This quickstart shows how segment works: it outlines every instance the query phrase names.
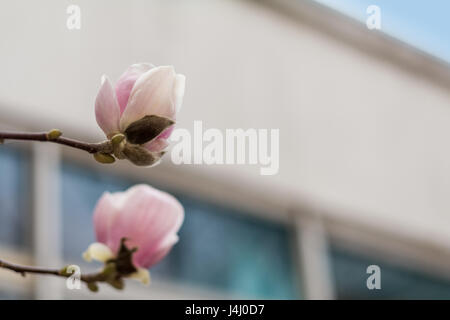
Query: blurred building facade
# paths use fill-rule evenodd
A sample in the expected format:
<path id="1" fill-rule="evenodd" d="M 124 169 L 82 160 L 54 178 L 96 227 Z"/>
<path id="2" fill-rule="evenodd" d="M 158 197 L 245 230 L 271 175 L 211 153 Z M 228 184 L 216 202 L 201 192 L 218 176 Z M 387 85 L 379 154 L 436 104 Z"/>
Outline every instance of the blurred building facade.
<path id="1" fill-rule="evenodd" d="M 15 262 L 53 266 L 69 263 L 93 270 L 80 259 L 80 254 L 94 239 L 91 221 L 92 208 L 103 191 L 120 191 L 135 183 L 147 183 L 173 193 L 187 209 L 179 243 L 161 265 L 152 270 L 153 284 L 148 289 L 131 283 L 124 293 L 103 288 L 96 296 L 84 290 L 67 290 L 62 279 L 26 277 L 0 270 L 0 298 L 393 298 L 450 298 L 450 214 L 450 154 L 444 140 L 450 133 L 450 72 L 447 64 L 309 1 L 223 1 L 215 0 L 169 1 L 158 0 L 106 1 L 18 1 L 10 2 L 0 14 L 1 57 L 0 62 L 0 129 L 42 131 L 57 127 L 67 136 L 94 142 L 103 138 L 95 122 L 93 107 L 101 76 L 105 72 L 114 81 L 131 63 L 148 61 L 158 65 L 173 64 L 178 72 L 187 75 L 186 95 L 178 126 L 192 131 L 194 120 L 202 120 L 205 128 L 280 129 L 280 167 L 278 175 L 261 176 L 256 165 L 172 165 L 168 154 L 160 166 L 149 169 L 136 168 L 124 162 L 102 167 L 86 154 L 48 144 L 10 143 L 0 147 L 0 256 Z M 73 3 L 81 7 L 81 30 L 66 29 L 66 8 Z M 366 285 L 368 265 L 380 265 L 382 290 L 369 290 Z"/>

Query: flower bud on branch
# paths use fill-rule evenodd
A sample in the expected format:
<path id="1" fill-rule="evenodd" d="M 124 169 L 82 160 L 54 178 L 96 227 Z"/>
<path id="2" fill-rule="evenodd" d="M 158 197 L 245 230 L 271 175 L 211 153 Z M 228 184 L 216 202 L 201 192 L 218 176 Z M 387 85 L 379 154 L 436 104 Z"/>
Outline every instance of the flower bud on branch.
<path id="1" fill-rule="evenodd" d="M 175 73 L 173 66 L 162 66 L 158 67 L 145 63 L 131 65 L 118 80 L 114 89 L 106 76 L 102 76 L 102 83 L 96 99 L 95 108 L 96 119 L 98 124 L 112 143 L 114 147 L 114 155 L 119 159 L 126 158 L 138 166 L 149 166 L 158 164 L 165 148 L 169 145 L 167 140 L 172 132 L 176 116 L 181 106 L 185 87 L 185 76 Z"/>
<path id="2" fill-rule="evenodd" d="M 136 279 L 147 285 L 150 281 L 150 275 L 148 269 L 166 256 L 178 239 L 177 233 L 181 226 L 184 218 L 184 210 L 180 203 L 171 195 L 153 188 L 147 185 L 136 185 L 124 192 L 106 193 L 99 199 L 94 212 L 94 225 L 97 242 L 91 244 L 83 254 L 83 258 L 88 261 L 96 260 L 104 263 L 103 269 L 96 273 L 80 275 L 80 280 L 86 283 L 91 291 L 98 291 L 97 283 L 105 282 L 117 289 L 123 289 L 125 278 Z M 28 273 L 47 275 L 51 275 L 68 278 L 72 275 L 68 266 L 61 269 L 51 269 L 18 265 L 0 260 L 0 268 L 8 269 L 19 273 L 24 276 Z"/>
<path id="3" fill-rule="evenodd" d="M 100 143 L 87 143 L 62 137 L 62 132 L 58 129 L 53 129 L 45 133 L 0 132 L 0 145 L 5 139 L 18 140 L 47 141 L 72 147 L 92 153 L 98 162 L 107 164 L 115 162 L 115 158 L 120 159 L 126 159 L 139 166 L 151 166 L 159 163 L 168 144 L 168 139 L 173 130 L 176 116 L 181 106 L 184 94 L 185 84 L 185 76 L 175 73 L 173 66 L 164 66 L 156 67 L 147 63 L 131 65 L 119 79 L 114 89 L 106 76 L 102 76 L 102 82 L 95 103 L 95 112 L 97 123 L 104 132 L 108 140 Z"/>
<path id="4" fill-rule="evenodd" d="M 94 224 L 97 242 L 90 245 L 83 256 L 87 261 L 95 260 L 107 263 L 114 262 L 119 272 L 130 277 L 139 279 L 146 284 L 149 280 L 149 274 L 147 269 L 160 261 L 178 240 L 177 233 L 184 219 L 184 210 L 180 203 L 171 195 L 153 188 L 147 185 L 136 185 L 124 192 L 110 193 L 105 193 L 98 202 L 94 211 Z"/>
<path id="5" fill-rule="evenodd" d="M 48 132 L 38 133 L 7 132 L 0 132 L 0 141 L 9 140 L 22 140 L 33 141 L 50 142 L 59 144 L 86 151 L 92 154 L 99 152 L 108 154 L 113 151 L 112 146 L 110 141 L 106 141 L 98 143 L 89 143 L 83 142 L 76 140 L 62 137 L 62 132 L 57 129 L 53 129 Z"/>

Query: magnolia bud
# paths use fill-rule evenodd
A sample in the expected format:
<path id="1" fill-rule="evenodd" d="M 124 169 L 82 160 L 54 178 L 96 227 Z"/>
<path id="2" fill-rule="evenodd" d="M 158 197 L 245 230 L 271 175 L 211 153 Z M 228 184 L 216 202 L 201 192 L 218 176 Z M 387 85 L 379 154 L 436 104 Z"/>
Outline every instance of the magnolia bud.
<path id="1" fill-rule="evenodd" d="M 145 148 L 138 145 L 134 145 L 129 143 L 127 143 L 123 149 L 123 153 L 127 159 L 131 161 L 134 164 L 140 166 L 151 166 L 157 164 L 160 160 L 162 154 L 149 151 Z"/>
<path id="2" fill-rule="evenodd" d="M 125 139 L 125 135 L 120 133 L 119 134 L 115 134 L 111 139 L 111 143 L 113 144 L 113 147 L 117 146 Z"/>
<path id="3" fill-rule="evenodd" d="M 59 274 L 63 276 L 67 276 L 67 277 L 72 275 L 73 273 L 68 271 L 69 266 L 66 266 L 60 270 L 59 273 Z"/>
<path id="4" fill-rule="evenodd" d="M 115 162 L 115 158 L 109 154 L 107 154 L 98 152 L 94 154 L 94 159 L 100 163 L 107 164 L 113 163 Z"/>
<path id="5" fill-rule="evenodd" d="M 180 109 L 184 95 L 185 85 L 185 76 L 175 73 L 173 66 L 164 66 L 156 67 L 147 63 L 131 65 L 119 79 L 114 88 L 106 76 L 102 76 L 102 83 L 95 102 L 95 111 L 97 123 L 111 141 L 114 146 L 114 155 L 119 159 L 127 158 L 135 164 L 145 166 L 157 164 L 160 157 L 158 153 L 164 150 L 168 145 L 168 138 L 172 132 L 176 116 Z M 153 153 L 149 155 L 138 151 L 130 151 L 135 147 L 128 147 L 125 156 L 124 146 L 125 142 L 117 133 L 125 135 L 128 142 L 142 147 Z"/>
<path id="6" fill-rule="evenodd" d="M 87 286 L 89 290 L 93 292 L 97 292 L 99 291 L 99 287 L 98 287 L 97 283 L 93 282 L 89 282 L 88 284 L 87 282 Z"/>
<path id="7" fill-rule="evenodd" d="M 54 129 L 50 130 L 47 134 L 47 139 L 51 141 L 54 140 L 58 139 L 62 134 L 62 132 L 58 129 Z"/>
<path id="8" fill-rule="evenodd" d="M 124 288 L 124 283 L 123 279 L 119 278 L 115 279 L 112 279 L 107 281 L 110 285 L 116 289 L 121 290 L 125 289 Z"/>
<path id="9" fill-rule="evenodd" d="M 154 115 L 145 116 L 145 117 L 130 124 L 125 131 L 125 133 L 127 140 L 134 144 L 143 144 L 148 142 L 154 139 L 160 135 L 163 131 L 175 123 L 173 120 L 167 118 Z"/>
<path id="10" fill-rule="evenodd" d="M 184 219 L 184 210 L 180 203 L 171 195 L 153 188 L 147 185 L 137 185 L 124 192 L 118 192 L 113 194 L 105 193 L 97 203 L 94 213 L 94 224 L 97 241 L 107 246 L 116 254 L 115 258 L 109 259 L 103 273 L 114 275 L 116 270 L 121 275 L 130 275 L 142 268 L 147 269 L 161 260 L 178 240 L 177 233 Z"/>

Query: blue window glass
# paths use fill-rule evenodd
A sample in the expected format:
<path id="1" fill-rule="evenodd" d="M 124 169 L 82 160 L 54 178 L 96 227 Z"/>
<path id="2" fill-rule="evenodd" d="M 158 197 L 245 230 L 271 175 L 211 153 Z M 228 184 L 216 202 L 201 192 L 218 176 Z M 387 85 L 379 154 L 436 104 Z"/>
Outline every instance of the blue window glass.
<path id="1" fill-rule="evenodd" d="M 291 232 L 285 225 L 270 223 L 260 219 L 196 199 L 175 194 L 185 208 L 185 221 L 180 232 L 180 241 L 163 261 L 151 270 L 153 278 L 169 279 L 178 283 L 213 289 L 243 297 L 266 298 L 299 298 L 299 293 L 292 254 Z M 92 224 L 92 212 L 96 202 L 104 191 L 122 191 L 135 183 L 116 177 L 104 175 L 89 169 L 66 163 L 63 167 L 62 180 L 64 214 L 64 251 L 69 263 L 81 263 L 79 256 L 94 239 Z"/>
<path id="2" fill-rule="evenodd" d="M 337 296 L 340 299 L 450 299 L 450 281 L 448 280 L 426 274 L 381 260 L 345 251 L 341 249 L 333 248 L 331 251 L 331 257 L 336 286 Z M 366 284 L 367 278 L 371 275 L 366 273 L 367 267 L 371 265 L 376 265 L 380 267 L 381 290 L 374 289 L 369 290 Z"/>
<path id="3" fill-rule="evenodd" d="M 267 222 L 229 209 L 182 196 L 176 196 L 184 205 L 186 216 L 184 225 L 180 232 L 180 242 L 173 250 L 171 255 L 159 265 L 155 267 L 155 274 L 166 275 L 185 282 L 219 288 L 227 292 L 245 296 L 261 298 L 276 298 L 280 299 L 297 298 L 298 294 L 293 265 L 291 242 L 291 235 L 285 226 Z"/>
<path id="4" fill-rule="evenodd" d="M 133 183 L 108 175 L 103 175 L 95 171 L 69 164 L 63 164 L 62 173 L 62 192 L 63 228 L 64 256 L 68 261 L 80 264 L 83 264 L 81 255 L 91 243 L 95 242 L 95 237 L 93 229 L 92 216 L 93 210 L 97 201 L 105 191 L 113 192 L 126 190 Z"/>
<path id="5" fill-rule="evenodd" d="M 28 154 L 21 150 L 19 150 L 7 145 L 0 145 L 0 244 L 19 248 L 26 247 L 29 243 L 30 237 L 29 232 L 31 223 L 29 205 L 29 191 Z"/>

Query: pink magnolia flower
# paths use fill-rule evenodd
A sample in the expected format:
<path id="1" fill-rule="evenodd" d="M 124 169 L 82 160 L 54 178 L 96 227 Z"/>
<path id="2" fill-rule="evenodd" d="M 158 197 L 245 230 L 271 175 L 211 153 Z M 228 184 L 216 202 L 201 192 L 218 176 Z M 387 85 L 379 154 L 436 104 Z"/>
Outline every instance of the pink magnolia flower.
<path id="1" fill-rule="evenodd" d="M 184 210 L 180 203 L 171 195 L 146 185 L 141 184 L 131 187 L 126 192 L 104 193 L 97 203 L 94 213 L 94 224 L 96 237 L 98 242 L 90 245 L 88 249 L 83 255 L 85 259 L 89 261 L 93 259 L 105 262 L 117 256 L 122 239 L 127 238 L 126 244 L 129 249 L 137 248 L 132 257 L 132 263 L 138 271 L 133 277 L 137 277 L 144 282 L 149 282 L 148 268 L 154 265 L 164 258 L 178 239 L 177 233 L 180 228 L 184 218 Z"/>
<path id="2" fill-rule="evenodd" d="M 184 95 L 185 83 L 185 75 L 177 74 L 172 66 L 164 66 L 156 67 L 147 63 L 138 63 L 130 66 L 122 75 L 117 82 L 114 89 L 106 76 L 102 76 L 102 83 L 95 102 L 95 111 L 97 123 L 109 139 L 117 133 L 124 133 L 131 124 L 147 116 L 153 115 L 163 117 L 175 121 L 176 115 L 180 109 Z M 173 125 L 162 131 L 158 136 L 142 145 L 151 152 L 160 152 L 164 150 L 168 144 L 167 140 L 173 129 Z"/>

